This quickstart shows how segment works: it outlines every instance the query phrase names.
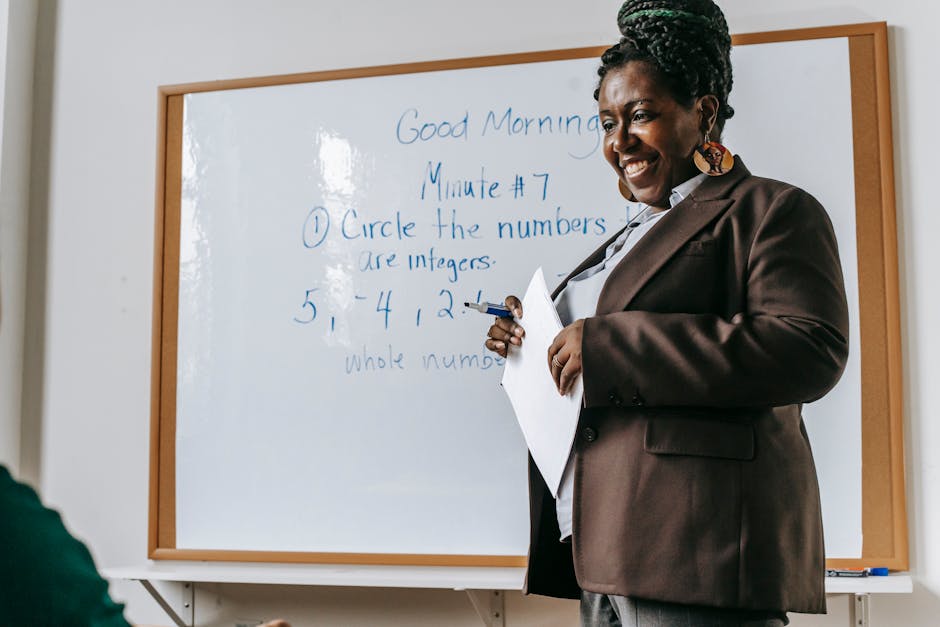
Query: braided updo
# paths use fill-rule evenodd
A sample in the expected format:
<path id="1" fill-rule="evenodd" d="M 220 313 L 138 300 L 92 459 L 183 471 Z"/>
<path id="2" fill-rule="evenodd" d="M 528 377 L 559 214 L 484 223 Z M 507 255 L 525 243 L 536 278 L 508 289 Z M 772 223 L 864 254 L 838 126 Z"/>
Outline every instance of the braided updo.
<path id="1" fill-rule="evenodd" d="M 610 70 L 622 67 L 631 61 L 646 62 L 657 72 L 675 99 L 682 104 L 689 105 L 698 97 L 711 94 L 717 97 L 719 104 L 714 132 L 720 136 L 725 120 L 734 116 L 734 110 L 727 102 L 732 86 L 732 70 L 730 60 L 731 39 L 723 12 L 710 0 L 625 0 L 616 18 L 622 35 L 621 40 L 603 53 L 598 73 L 601 83 Z M 596 100 L 599 95 L 600 83 L 594 94 Z"/>

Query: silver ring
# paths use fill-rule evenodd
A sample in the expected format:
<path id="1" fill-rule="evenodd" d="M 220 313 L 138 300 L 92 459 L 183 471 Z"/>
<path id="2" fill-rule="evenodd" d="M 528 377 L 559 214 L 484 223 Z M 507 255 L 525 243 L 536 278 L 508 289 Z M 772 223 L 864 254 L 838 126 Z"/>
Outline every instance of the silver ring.
<path id="1" fill-rule="evenodd" d="M 561 369 L 563 369 L 565 365 L 558 361 L 557 356 L 553 356 L 551 361 L 552 365 Z"/>

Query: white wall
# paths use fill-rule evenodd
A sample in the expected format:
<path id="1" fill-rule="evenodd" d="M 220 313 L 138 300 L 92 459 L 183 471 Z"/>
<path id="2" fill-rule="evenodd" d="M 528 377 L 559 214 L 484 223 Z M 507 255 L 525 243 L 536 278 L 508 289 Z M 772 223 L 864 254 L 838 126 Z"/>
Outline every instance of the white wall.
<path id="1" fill-rule="evenodd" d="M 238 77 L 604 44 L 614 40 L 617 0 L 566 2 L 559 0 L 479 1 L 417 0 L 406 4 L 363 0 L 330 3 L 192 0 L 65 0 L 49 1 L 41 8 L 37 76 L 51 70 L 49 93 L 37 90 L 37 111 L 50 107 L 48 123 L 34 131 L 34 147 L 51 128 L 48 158 L 33 178 L 43 183 L 31 209 L 49 226 L 29 236 L 46 255 L 29 265 L 43 264 L 41 297 L 30 299 L 28 315 L 39 321 L 41 333 L 27 341 L 27 355 L 39 355 L 38 362 L 25 361 L 26 388 L 42 421 L 28 430 L 42 434 L 38 453 L 25 446 L 24 463 L 38 461 L 44 498 L 62 509 L 70 526 L 90 543 L 101 565 L 114 566 L 142 562 L 146 549 L 150 350 L 157 85 Z M 938 216 L 929 190 L 938 128 L 932 116 L 938 97 L 933 40 L 940 7 L 915 0 L 852 0 L 790 0 L 786 14 L 777 12 L 778 3 L 726 0 L 722 3 L 734 32 L 881 20 L 890 23 L 900 244 L 912 566 L 918 581 L 914 598 L 876 599 L 872 617 L 884 625 L 932 625 L 940 613 L 940 540 L 929 531 L 940 527 L 940 495 L 928 488 L 937 483 L 938 466 L 929 455 L 940 448 L 940 428 L 931 419 L 931 406 L 940 402 L 940 389 L 929 383 L 940 374 L 936 332 L 929 322 L 938 319 L 938 298 L 931 289 L 930 270 L 940 265 L 940 247 L 935 246 Z M 311 590 L 232 586 L 205 591 L 206 620 L 229 625 L 236 619 L 284 613 L 297 624 L 414 625 L 477 625 L 467 598 L 453 592 L 331 589 Z M 508 625 L 575 625 L 576 604 L 509 595 Z M 116 584 L 115 593 L 130 601 L 129 616 L 138 621 L 169 623 L 135 584 Z M 843 602 L 835 602 L 831 616 L 794 620 L 794 625 L 843 625 Z M 812 94 L 793 94 L 812 107 Z M 44 66 L 43 49 L 55 55 Z"/>
<path id="2" fill-rule="evenodd" d="M 37 10 L 35 0 L 0 0 L 0 320 L 0 452 L 0 461 L 15 472 L 19 469 L 20 450 L 25 320 L 30 146 L 32 115 L 32 88 Z"/>

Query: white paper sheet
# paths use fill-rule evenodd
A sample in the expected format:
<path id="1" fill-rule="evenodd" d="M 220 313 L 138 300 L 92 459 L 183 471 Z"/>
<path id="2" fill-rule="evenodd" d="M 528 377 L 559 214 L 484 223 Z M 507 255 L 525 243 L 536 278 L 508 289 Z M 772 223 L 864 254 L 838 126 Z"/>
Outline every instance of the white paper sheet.
<path id="1" fill-rule="evenodd" d="M 526 331 L 521 347 L 510 345 L 502 381 L 502 385 L 510 400 L 530 452 L 553 496 L 557 497 L 558 487 L 571 450 L 582 402 L 582 385 L 580 377 L 567 395 L 561 396 L 558 392 L 549 370 L 547 358 L 548 349 L 562 327 L 545 282 L 542 268 L 538 267 L 532 278 L 522 302 L 523 318 L 518 321 Z"/>

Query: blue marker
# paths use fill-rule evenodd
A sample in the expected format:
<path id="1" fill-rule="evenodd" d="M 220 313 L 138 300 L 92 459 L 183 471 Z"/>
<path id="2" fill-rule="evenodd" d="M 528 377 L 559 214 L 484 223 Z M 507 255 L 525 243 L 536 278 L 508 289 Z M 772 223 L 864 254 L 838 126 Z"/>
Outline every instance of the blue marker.
<path id="1" fill-rule="evenodd" d="M 512 317 L 512 313 L 505 305 L 486 302 L 480 303 L 475 303 L 465 302 L 464 306 L 478 311 L 487 314 L 505 318 Z"/>

